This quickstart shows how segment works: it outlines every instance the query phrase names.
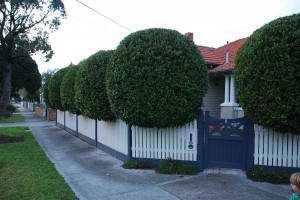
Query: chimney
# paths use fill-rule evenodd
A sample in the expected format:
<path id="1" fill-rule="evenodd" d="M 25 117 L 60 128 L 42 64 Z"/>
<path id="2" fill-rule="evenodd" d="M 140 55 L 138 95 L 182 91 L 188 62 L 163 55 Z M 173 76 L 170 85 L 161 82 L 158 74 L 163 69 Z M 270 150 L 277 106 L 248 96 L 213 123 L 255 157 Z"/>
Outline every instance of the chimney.
<path id="1" fill-rule="evenodd" d="M 185 33 L 185 35 L 186 36 L 190 39 L 193 40 L 193 33 L 189 32 Z"/>
<path id="2" fill-rule="evenodd" d="M 226 58 L 225 63 L 229 63 L 229 51 L 227 49 L 226 54 Z"/>

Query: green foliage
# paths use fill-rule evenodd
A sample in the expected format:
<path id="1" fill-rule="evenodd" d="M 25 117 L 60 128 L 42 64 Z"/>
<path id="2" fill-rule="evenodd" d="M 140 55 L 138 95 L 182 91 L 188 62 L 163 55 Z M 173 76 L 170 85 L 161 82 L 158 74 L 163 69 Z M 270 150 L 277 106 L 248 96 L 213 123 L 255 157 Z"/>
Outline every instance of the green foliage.
<path id="1" fill-rule="evenodd" d="M 154 169 L 155 167 L 155 165 L 147 161 L 145 161 L 134 159 L 130 159 L 125 162 L 124 163 L 122 166 L 123 168 L 128 169 Z"/>
<path id="2" fill-rule="evenodd" d="M 122 166 L 123 168 L 128 169 L 155 169 L 157 173 L 162 174 L 173 174 L 190 175 L 194 175 L 198 173 L 199 172 L 199 168 L 197 166 L 188 164 L 181 164 L 180 161 L 169 158 L 166 160 L 162 160 L 160 166 L 156 166 L 148 161 L 145 161 L 132 158 L 132 159 L 127 160 Z"/>
<path id="3" fill-rule="evenodd" d="M 48 42 L 48 30 L 55 31 L 60 24 L 60 20 L 66 16 L 64 5 L 61 0 L 50 1 L 44 0 L 37 0 L 33 1 L 6 1 L 5 6 L 1 6 L 0 9 L 3 16 L 0 20 L 3 27 L 1 30 L 0 38 L 2 42 L 0 47 L 6 52 L 5 59 L 10 58 L 12 51 L 16 46 L 15 43 L 20 48 L 21 48 L 29 54 L 34 53 L 38 51 L 45 56 L 46 62 L 52 57 L 53 53 L 52 49 Z"/>
<path id="4" fill-rule="evenodd" d="M 41 75 L 39 72 L 38 67 L 36 63 L 27 52 L 22 49 L 18 49 L 13 51 L 13 64 L 11 82 L 12 97 L 18 97 L 18 93 L 20 89 L 26 88 L 27 94 L 26 92 L 26 96 L 22 96 L 26 99 L 31 99 L 35 96 L 39 89 L 41 85 Z M 0 60 L 0 86 L 2 87 L 1 83 L 3 78 L 2 69 L 4 69 L 3 63 Z M 3 53 L 1 51 L 1 47 L 0 49 L 0 57 L 3 57 Z"/>
<path id="5" fill-rule="evenodd" d="M 40 52 L 47 62 L 53 55 L 53 51 L 48 41 L 49 36 L 48 31 L 55 31 L 60 24 L 60 20 L 66 17 L 65 7 L 61 0 L 55 0 L 51 1 L 45 0 L 23 1 L 19 0 L 9 1 L 1 1 L 0 9 L 1 13 L 0 24 L 1 24 L 0 33 L 0 38 L 1 42 L 0 49 L 0 62 L 1 67 L 0 71 L 3 70 L 3 80 L 4 80 L 0 86 L 0 92 L 2 92 L 2 96 L 0 104 L 0 116 L 8 116 L 9 114 L 6 109 L 6 106 L 9 105 L 9 101 L 12 93 L 11 90 L 11 75 L 15 61 L 13 54 L 17 47 L 27 54 L 30 55 Z M 34 87 L 26 88 L 30 90 Z"/>
<path id="6" fill-rule="evenodd" d="M 12 113 L 16 111 L 17 110 L 13 105 L 9 105 L 8 107 L 7 105 L 7 110 L 8 110 Z"/>
<path id="7" fill-rule="evenodd" d="M 42 85 L 44 85 L 47 81 L 48 80 L 60 69 L 56 68 L 54 69 L 48 69 L 44 72 L 43 72 L 41 76 L 42 78 Z"/>
<path id="8" fill-rule="evenodd" d="M 281 170 L 270 170 L 264 169 L 264 168 L 259 166 L 255 166 L 255 167 L 247 172 L 247 177 L 252 180 L 254 181 L 263 182 L 267 182 L 275 184 L 289 184 L 290 182 L 290 177 L 292 173 L 287 171 Z"/>
<path id="9" fill-rule="evenodd" d="M 281 132 L 287 132 L 299 134 L 300 124 L 300 53 L 299 49 L 300 45 L 300 14 L 298 14 L 277 19 L 265 25 L 254 32 L 246 41 L 237 54 L 235 62 L 235 81 L 237 96 L 246 114 L 253 122 L 275 130 Z"/>
<path id="10" fill-rule="evenodd" d="M 71 113 L 76 114 L 80 114 L 80 113 L 75 103 L 75 81 L 76 73 L 78 69 L 78 67 L 74 65 L 70 65 L 68 68 L 67 72 L 63 78 L 61 83 L 60 92 L 61 103 L 64 110 L 70 111 Z"/>
<path id="11" fill-rule="evenodd" d="M 115 121 L 116 118 L 114 114 L 111 110 L 107 95 L 105 84 L 105 80 L 106 70 L 108 66 L 110 58 L 113 52 L 114 51 L 100 51 L 95 54 L 91 56 L 84 61 L 79 64 L 79 68 L 77 74 L 75 84 L 75 99 L 77 108 L 82 112 L 82 114 L 90 118 L 95 119 L 107 121 Z"/>
<path id="12" fill-rule="evenodd" d="M 68 71 L 68 67 L 64 68 L 63 68 L 56 72 L 49 83 L 48 90 L 48 99 L 50 103 L 49 106 L 53 109 L 57 109 L 63 111 L 65 110 L 62 105 L 61 101 L 60 94 L 61 83 L 65 75 Z"/>
<path id="13" fill-rule="evenodd" d="M 28 93 L 29 96 L 33 96 L 39 89 L 41 85 L 41 75 L 39 72 L 38 67 L 36 63 L 27 52 L 25 52 L 21 49 L 17 49 L 19 50 L 14 51 L 13 58 L 14 59 L 13 63 L 14 63 L 12 71 L 12 91 L 16 91 L 16 92 L 20 89 L 25 88 Z"/>
<path id="14" fill-rule="evenodd" d="M 167 160 L 163 160 L 158 168 L 156 168 L 156 172 L 160 174 L 173 174 L 190 175 L 194 175 L 198 173 L 199 172 L 199 168 L 195 165 L 185 164 L 181 164 L 180 161 L 176 160 L 173 160 L 169 158 Z"/>
<path id="15" fill-rule="evenodd" d="M 133 33 L 123 39 L 117 48 L 111 59 L 111 65 L 108 69 L 106 83 L 108 96 L 113 111 L 117 117 L 129 124 L 145 127 L 165 127 L 181 125 L 193 120 L 202 104 L 202 99 L 206 93 L 208 81 L 207 69 L 203 58 L 192 40 L 174 30 L 162 29 L 148 29 Z"/>
<path id="16" fill-rule="evenodd" d="M 50 102 L 49 99 L 49 87 L 51 79 L 52 78 L 48 79 L 45 83 L 43 87 L 43 96 L 44 100 L 46 103 L 48 107 L 52 107 Z"/>

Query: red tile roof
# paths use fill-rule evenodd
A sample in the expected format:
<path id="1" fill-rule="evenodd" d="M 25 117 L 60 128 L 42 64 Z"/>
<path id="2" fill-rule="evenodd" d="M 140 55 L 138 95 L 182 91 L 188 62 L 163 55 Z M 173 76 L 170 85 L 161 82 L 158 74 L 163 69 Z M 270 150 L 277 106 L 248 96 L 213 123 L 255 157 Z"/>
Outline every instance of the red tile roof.
<path id="1" fill-rule="evenodd" d="M 220 72 L 224 71 L 233 70 L 234 66 L 234 60 L 237 52 L 242 45 L 246 40 L 248 38 L 243 38 L 227 44 L 223 46 L 218 48 L 214 48 L 202 46 L 198 46 L 199 51 L 200 51 L 204 58 L 207 64 L 210 65 L 217 66 L 209 69 L 210 74 L 211 73 Z M 229 60 L 227 64 L 226 62 L 226 51 L 230 52 L 229 53 Z"/>

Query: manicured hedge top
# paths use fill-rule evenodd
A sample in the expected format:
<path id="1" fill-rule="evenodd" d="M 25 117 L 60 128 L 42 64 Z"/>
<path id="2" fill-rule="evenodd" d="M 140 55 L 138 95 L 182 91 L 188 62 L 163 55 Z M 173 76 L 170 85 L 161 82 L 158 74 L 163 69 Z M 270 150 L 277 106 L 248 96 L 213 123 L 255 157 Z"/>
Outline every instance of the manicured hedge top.
<path id="1" fill-rule="evenodd" d="M 64 77 L 64 76 L 67 72 L 68 71 L 68 67 L 58 70 L 55 74 L 54 74 L 50 81 L 48 89 L 49 93 L 49 101 L 52 109 L 57 109 L 63 111 L 65 110 L 62 105 L 61 103 L 60 92 L 61 83 Z"/>
<path id="2" fill-rule="evenodd" d="M 74 65 L 70 65 L 67 72 L 63 78 L 62 82 L 61 83 L 60 93 L 61 103 L 64 109 L 64 110 L 69 111 L 74 114 L 80 114 L 80 113 L 76 106 L 75 101 L 75 83 L 76 73 L 78 69 L 78 67 Z"/>
<path id="3" fill-rule="evenodd" d="M 281 132 L 300 133 L 300 50 L 300 14 L 298 14 L 277 19 L 265 25 L 253 33 L 246 41 L 237 54 L 235 62 L 235 78 L 237 95 L 244 110 L 246 115 L 255 123 L 268 127 Z"/>
<path id="4" fill-rule="evenodd" d="M 106 91 L 105 82 L 106 69 L 108 66 L 111 55 L 113 51 L 100 51 L 95 54 L 91 56 L 81 63 L 78 70 L 76 78 L 75 89 L 75 94 L 76 104 L 82 113 L 84 115 L 90 118 L 95 119 L 107 121 L 114 121 L 116 118 L 114 114 L 111 110 Z"/>
<path id="5" fill-rule="evenodd" d="M 139 31 L 131 34 L 122 40 L 112 57 L 111 65 L 107 72 L 107 91 L 113 112 L 121 119 L 130 124 L 145 127 L 164 127 L 180 125 L 184 124 L 193 120 L 202 104 L 202 99 L 206 92 L 208 79 L 207 70 L 204 59 L 195 45 L 192 40 L 174 30 L 162 29 L 155 28 Z"/>

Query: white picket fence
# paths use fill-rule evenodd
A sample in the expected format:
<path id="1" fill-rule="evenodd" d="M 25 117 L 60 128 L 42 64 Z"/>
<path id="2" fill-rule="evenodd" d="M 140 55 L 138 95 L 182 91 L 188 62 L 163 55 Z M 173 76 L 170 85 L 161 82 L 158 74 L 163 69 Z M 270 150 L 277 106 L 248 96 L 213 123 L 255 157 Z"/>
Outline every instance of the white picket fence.
<path id="1" fill-rule="evenodd" d="M 178 160 L 193 161 L 197 161 L 197 144 L 198 140 L 197 129 L 197 122 L 195 119 L 194 121 L 183 126 L 162 129 L 152 128 L 142 128 L 134 126 L 131 127 L 132 133 L 132 157 L 139 158 L 164 159 L 170 158 Z M 97 133 L 95 132 L 96 128 L 95 129 L 96 124 L 95 120 L 89 118 L 81 115 L 78 116 L 78 119 L 76 123 L 76 116 L 68 111 L 64 112 L 57 109 L 57 122 L 67 128 L 76 131 L 76 124 L 77 122 L 78 133 L 94 141 L 97 139 L 98 142 L 125 155 L 128 155 L 128 125 L 119 119 L 115 122 L 106 122 L 97 120 Z"/>
<path id="2" fill-rule="evenodd" d="M 159 128 L 144 128 L 133 126 L 131 128 L 132 135 L 131 140 L 131 156 L 134 158 L 161 159 L 171 158 L 176 160 L 191 161 L 197 161 L 197 154 L 204 155 L 204 152 L 198 152 L 197 148 L 198 144 L 198 139 L 197 120 L 183 126 L 157 129 Z M 281 167 L 289 167 L 300 168 L 300 135 L 282 134 L 254 124 L 255 139 L 254 137 L 254 165 L 259 165 Z M 78 132 L 93 141 L 97 140 L 97 142 L 106 146 L 116 151 L 128 156 L 129 150 L 128 125 L 120 120 L 113 122 L 96 121 L 86 117 L 79 115 L 76 122 L 76 115 L 69 112 L 64 112 L 57 110 L 57 122 L 63 125 L 67 128 L 76 131 L 76 123 L 77 123 Z M 95 127 L 97 123 L 97 130 Z"/>
<path id="3" fill-rule="evenodd" d="M 177 160 L 193 161 L 197 161 L 197 140 L 198 142 L 197 133 L 197 122 L 196 120 L 183 126 L 167 128 L 157 129 L 159 128 L 142 128 L 134 126 L 132 128 L 132 157 L 142 158 L 159 159 L 164 159 L 171 158 Z"/>
<path id="4" fill-rule="evenodd" d="M 283 167 L 291 167 L 300 168 L 300 135 L 295 135 L 284 133 L 279 133 L 261 126 L 255 125 L 254 127 L 255 135 L 254 158 L 254 165 L 274 166 Z"/>

